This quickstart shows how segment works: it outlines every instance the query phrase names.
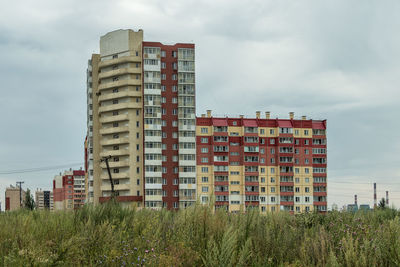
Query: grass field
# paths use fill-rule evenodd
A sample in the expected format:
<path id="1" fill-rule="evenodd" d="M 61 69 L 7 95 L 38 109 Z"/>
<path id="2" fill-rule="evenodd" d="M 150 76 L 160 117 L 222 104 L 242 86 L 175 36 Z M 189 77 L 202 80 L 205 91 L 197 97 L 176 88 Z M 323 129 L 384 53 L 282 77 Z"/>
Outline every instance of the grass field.
<path id="1" fill-rule="evenodd" d="M 390 209 L 361 213 L 332 212 L 325 215 L 311 213 L 307 214 L 293 215 L 281 212 L 262 215 L 257 212 L 251 212 L 244 214 L 230 214 L 223 211 L 214 212 L 207 206 L 196 206 L 178 212 L 145 210 L 128 210 L 111 203 L 96 207 L 89 206 L 75 212 L 19 211 L 0 214 L 0 266 L 182 266 L 400 266 L 400 213 Z"/>

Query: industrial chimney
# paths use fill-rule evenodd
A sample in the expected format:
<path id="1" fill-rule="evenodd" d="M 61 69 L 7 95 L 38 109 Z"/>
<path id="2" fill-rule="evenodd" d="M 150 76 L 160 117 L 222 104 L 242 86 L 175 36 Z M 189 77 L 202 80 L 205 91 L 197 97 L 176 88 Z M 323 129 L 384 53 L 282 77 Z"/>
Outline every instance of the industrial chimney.
<path id="1" fill-rule="evenodd" d="M 354 203 L 357 207 L 358 206 L 357 197 L 357 195 L 354 195 Z"/>
<path id="2" fill-rule="evenodd" d="M 377 200 L 376 187 L 376 183 L 374 183 L 374 208 L 377 208 Z"/>
<path id="3" fill-rule="evenodd" d="M 386 204 L 388 207 L 389 203 L 389 193 L 390 192 L 386 191 Z"/>

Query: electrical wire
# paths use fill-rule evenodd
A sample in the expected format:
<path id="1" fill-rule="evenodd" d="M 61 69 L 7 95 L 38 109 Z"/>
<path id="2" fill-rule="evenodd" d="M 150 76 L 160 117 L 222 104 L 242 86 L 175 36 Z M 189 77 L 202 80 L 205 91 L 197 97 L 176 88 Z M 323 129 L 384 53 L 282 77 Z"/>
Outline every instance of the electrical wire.
<path id="1" fill-rule="evenodd" d="M 73 167 L 77 166 L 81 166 L 85 163 L 73 163 L 69 164 L 61 165 L 57 165 L 42 167 L 33 168 L 23 169 L 19 169 L 3 171 L 0 171 L 0 175 L 11 174 L 15 174 L 33 172 L 39 172 L 43 171 L 59 169 Z"/>

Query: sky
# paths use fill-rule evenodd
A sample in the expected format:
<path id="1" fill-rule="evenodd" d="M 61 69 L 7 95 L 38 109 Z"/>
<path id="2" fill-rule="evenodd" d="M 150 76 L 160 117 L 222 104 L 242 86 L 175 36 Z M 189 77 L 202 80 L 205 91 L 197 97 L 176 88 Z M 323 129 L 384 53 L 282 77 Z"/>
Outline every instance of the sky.
<path id="1" fill-rule="evenodd" d="M 328 207 L 335 203 L 340 207 L 352 202 L 356 193 L 359 203 L 373 204 L 373 182 L 377 183 L 379 200 L 388 189 L 390 203 L 400 208 L 400 104 L 400 59 L 400 1 L 316 1 L 245 1 L 223 0 L 214 1 L 184 0 L 171 1 L 157 0 L 131 0 L 97 1 L 60 0 L 10 1 L 0 0 L 0 88 L 2 93 L 0 99 L 1 124 L 0 139 L 0 200 L 3 204 L 5 187 L 18 181 L 24 181 L 23 187 L 34 191 L 38 188 L 51 189 L 53 176 L 69 168 L 79 168 L 84 162 L 84 140 L 86 133 L 86 75 L 87 61 L 93 53 L 99 53 L 99 37 L 116 29 L 143 29 L 145 41 L 160 41 L 164 43 L 193 42 L 196 46 L 196 104 L 198 116 L 209 109 L 216 115 L 236 116 L 241 114 L 254 118 L 256 110 L 270 111 L 272 117 L 288 118 L 291 111 L 298 118 L 303 115 L 313 119 L 327 119 L 328 129 Z M 46 169 L 41 171 L 25 172 L 34 168 Z"/>

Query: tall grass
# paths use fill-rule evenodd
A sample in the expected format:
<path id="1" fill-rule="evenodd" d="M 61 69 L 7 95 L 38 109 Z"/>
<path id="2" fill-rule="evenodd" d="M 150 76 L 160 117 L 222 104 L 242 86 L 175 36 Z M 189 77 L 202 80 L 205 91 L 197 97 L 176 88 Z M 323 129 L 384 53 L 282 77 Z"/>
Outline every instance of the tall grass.
<path id="1" fill-rule="evenodd" d="M 0 266 L 122 266 L 126 265 L 145 266 L 400 266 L 400 213 L 394 210 L 380 210 L 372 212 L 346 213 L 334 212 L 323 215 L 313 213 L 293 215 L 282 212 L 262 215 L 255 211 L 251 211 L 245 214 L 232 214 L 219 210 L 213 212 L 208 206 L 195 206 L 177 212 L 148 210 L 133 210 L 123 209 L 113 202 L 96 207 L 87 206 L 75 212 L 21 211 L 0 214 Z"/>

